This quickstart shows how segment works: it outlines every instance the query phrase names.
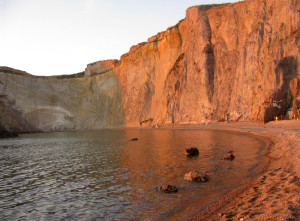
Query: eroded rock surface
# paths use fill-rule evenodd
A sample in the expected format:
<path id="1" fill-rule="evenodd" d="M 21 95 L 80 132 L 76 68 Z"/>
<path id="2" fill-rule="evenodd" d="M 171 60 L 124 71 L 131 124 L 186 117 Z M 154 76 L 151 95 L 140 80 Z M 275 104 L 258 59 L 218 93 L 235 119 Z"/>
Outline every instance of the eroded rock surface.
<path id="1" fill-rule="evenodd" d="M 257 0 L 219 6 L 197 6 L 189 8 L 185 19 L 165 32 L 151 38 L 121 59 L 121 65 L 116 68 L 122 85 L 125 116 L 125 121 L 128 126 L 138 126 L 138 123 L 147 121 L 147 125 L 158 125 L 204 123 L 213 120 L 268 121 L 277 115 L 285 114 L 289 108 L 293 108 L 293 115 L 299 107 L 299 25 L 299 3 L 291 0 L 278 1 L 274 0 L 269 1 Z M 136 105 L 132 109 L 132 103 Z"/>
<path id="2" fill-rule="evenodd" d="M 28 75 L 5 73 L 0 71 L 0 94 L 10 100 L 3 105 L 0 102 L 0 107 L 4 109 L 6 114 L 13 115 L 11 118 L 18 122 L 17 130 L 15 126 L 17 123 L 4 120 L 5 116 L 1 114 L 1 122 L 6 121 L 6 128 L 16 131 L 24 132 L 29 132 L 38 130 L 43 131 L 56 131 L 78 129 L 95 129 L 117 127 L 124 125 L 124 114 L 122 106 L 122 93 L 117 74 L 111 71 L 103 75 L 98 75 L 94 77 L 76 78 L 69 78 L 63 79 L 56 77 L 36 77 Z"/>

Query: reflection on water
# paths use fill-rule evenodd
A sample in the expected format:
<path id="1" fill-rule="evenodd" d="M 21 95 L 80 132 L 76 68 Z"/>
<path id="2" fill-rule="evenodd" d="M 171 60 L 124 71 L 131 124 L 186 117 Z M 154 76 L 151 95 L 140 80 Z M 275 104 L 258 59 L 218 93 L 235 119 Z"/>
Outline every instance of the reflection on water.
<path id="1" fill-rule="evenodd" d="M 85 132 L 52 133 L 44 134 L 31 134 L 23 135 L 18 138 L 0 140 L 0 220 L 28 219 L 32 220 L 43 219 L 107 219 L 151 219 L 158 220 L 167 218 L 180 219 L 189 216 L 195 212 L 220 198 L 224 193 L 240 184 L 241 180 L 253 174 L 253 169 L 259 162 L 259 151 L 263 145 L 262 141 L 249 136 L 226 132 L 207 130 L 170 130 L 159 129 L 155 130 L 105 130 Z M 212 179 L 207 183 L 194 183 L 183 180 L 183 175 L 192 170 L 197 170 L 208 173 Z M 164 194 L 157 191 L 156 187 L 167 183 L 179 187 L 179 192 L 175 194 Z M 186 158 L 184 154 L 184 148 L 196 146 L 201 150 L 198 158 Z M 234 161 L 223 161 L 224 154 L 229 150 L 233 150 L 236 157 Z M 128 141 L 135 137 L 139 137 L 138 141 Z"/>

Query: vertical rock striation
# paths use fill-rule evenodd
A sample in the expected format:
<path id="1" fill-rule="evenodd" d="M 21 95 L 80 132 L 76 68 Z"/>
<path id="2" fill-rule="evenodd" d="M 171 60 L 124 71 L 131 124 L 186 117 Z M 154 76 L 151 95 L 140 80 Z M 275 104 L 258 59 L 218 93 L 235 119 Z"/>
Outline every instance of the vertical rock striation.
<path id="1" fill-rule="evenodd" d="M 151 38 L 149 42 L 141 44 L 121 59 L 121 65 L 116 69 L 119 74 L 123 90 L 123 100 L 126 123 L 129 126 L 137 126 L 139 122 L 155 125 L 160 124 L 180 124 L 203 123 L 213 120 L 221 120 L 226 119 L 248 121 L 259 120 L 270 121 L 275 115 L 285 114 L 291 107 L 296 115 L 299 104 L 299 5 L 298 1 L 288 0 L 278 1 L 255 0 L 217 6 L 197 6 L 189 8 L 185 19 L 165 32 Z M 278 101 L 278 105 L 273 104 Z"/>

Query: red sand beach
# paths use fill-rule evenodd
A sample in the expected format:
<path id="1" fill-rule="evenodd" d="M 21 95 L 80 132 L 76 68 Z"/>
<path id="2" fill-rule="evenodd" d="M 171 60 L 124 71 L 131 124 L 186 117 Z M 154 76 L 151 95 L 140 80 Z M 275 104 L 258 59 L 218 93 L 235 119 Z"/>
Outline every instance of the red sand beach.
<path id="1" fill-rule="evenodd" d="M 205 126 L 211 129 L 218 129 L 236 131 L 247 133 L 262 137 L 270 141 L 266 149 L 265 160 L 265 164 L 258 176 L 251 180 L 245 181 L 245 185 L 240 188 L 229 193 L 222 201 L 217 203 L 206 210 L 199 213 L 190 219 L 193 220 L 300 220 L 300 127 L 300 121 L 294 120 L 271 122 L 267 124 L 253 123 L 247 122 L 221 123 Z"/>

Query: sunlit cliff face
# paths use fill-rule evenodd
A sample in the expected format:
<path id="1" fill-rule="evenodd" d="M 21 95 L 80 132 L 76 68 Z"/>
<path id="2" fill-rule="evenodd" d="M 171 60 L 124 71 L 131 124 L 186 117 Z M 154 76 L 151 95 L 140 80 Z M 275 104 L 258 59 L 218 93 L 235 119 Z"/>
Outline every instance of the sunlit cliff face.
<path id="1" fill-rule="evenodd" d="M 278 1 L 257 0 L 219 6 L 200 6 L 192 7 L 187 10 L 186 18 L 173 27 L 152 37 L 146 42 L 132 47 L 128 53 L 122 56 L 120 60 L 101 61 L 89 65 L 83 75 L 78 78 L 65 78 L 57 77 L 39 78 L 22 74 L 12 74 L 0 69 L 0 91 L 3 96 L 2 108 L 6 114 L 2 121 L 6 128 L 17 128 L 21 131 L 29 131 L 23 125 L 28 125 L 31 129 L 47 131 L 51 130 L 90 129 L 129 126 L 147 126 L 202 123 L 221 120 L 238 120 L 242 121 L 263 120 L 268 121 L 290 109 L 297 116 L 300 102 L 299 89 L 300 82 L 299 71 L 299 12 L 299 4 L 292 0 Z"/>
<path id="2" fill-rule="evenodd" d="M 297 114 L 299 99 L 299 79 L 299 43 L 297 39 L 299 22 L 299 14 L 295 11 L 298 6 L 292 1 L 264 1 L 260 0 L 213 7 L 208 6 L 192 7 L 188 9 L 186 19 L 164 32 L 150 38 L 148 43 L 144 43 L 132 48 L 130 52 L 121 58 L 121 64 L 117 69 L 123 91 L 123 98 L 125 121 L 128 126 L 149 125 L 158 125 L 204 123 L 214 120 L 236 120 L 247 121 L 258 120 L 265 121 L 272 120 L 275 115 L 285 114 L 287 109 L 294 107 L 293 112 Z M 282 100 L 280 108 L 272 106 L 274 100 Z"/>

